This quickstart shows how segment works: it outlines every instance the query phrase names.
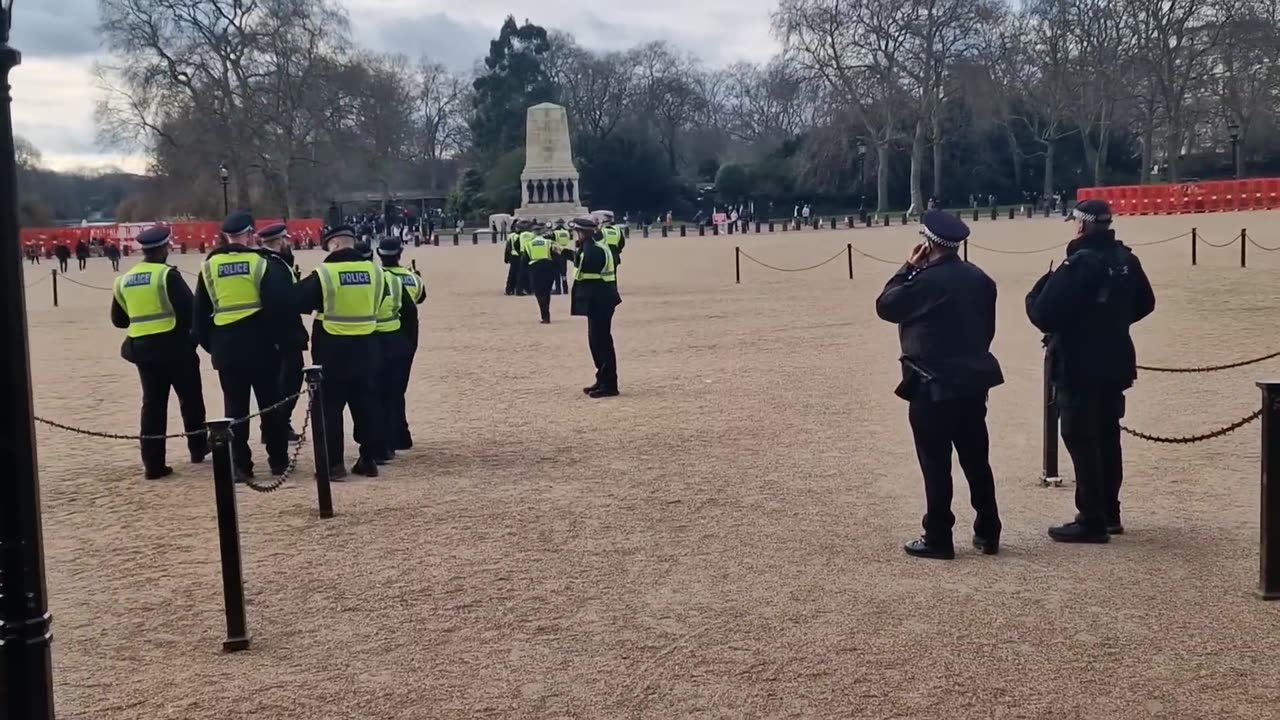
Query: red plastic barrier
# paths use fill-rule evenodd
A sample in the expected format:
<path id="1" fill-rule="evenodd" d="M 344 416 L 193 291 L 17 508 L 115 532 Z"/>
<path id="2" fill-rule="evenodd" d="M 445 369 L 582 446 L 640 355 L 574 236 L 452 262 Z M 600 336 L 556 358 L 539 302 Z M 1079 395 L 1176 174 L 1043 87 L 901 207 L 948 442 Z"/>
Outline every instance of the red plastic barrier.
<path id="1" fill-rule="evenodd" d="M 1280 208 L 1280 178 L 1257 178 L 1242 180 L 1227 180 L 1190 183 L 1177 183 L 1131 186 L 1114 186 L 1081 188 L 1077 189 L 1077 202 L 1095 198 L 1103 199 L 1110 203 L 1115 214 L 1173 214 L 1268 209 Z"/>
<path id="2" fill-rule="evenodd" d="M 75 245 L 79 240 L 104 239 L 120 244 L 126 249 L 132 247 L 133 239 L 145 229 L 165 223 L 152 222 L 70 227 L 21 228 L 20 241 L 24 247 L 33 244 L 40 248 L 42 253 L 51 251 L 53 246 L 60 244 Z M 177 252 L 181 252 L 183 247 L 196 251 L 202 243 L 208 248 L 216 244 L 222 224 L 216 221 L 194 221 L 168 224 L 173 230 L 172 241 Z M 295 242 L 304 245 L 309 241 L 319 242 L 323 220 L 318 218 L 287 220 L 288 232 Z M 254 226 L 258 229 L 284 221 L 280 219 L 257 220 Z"/>

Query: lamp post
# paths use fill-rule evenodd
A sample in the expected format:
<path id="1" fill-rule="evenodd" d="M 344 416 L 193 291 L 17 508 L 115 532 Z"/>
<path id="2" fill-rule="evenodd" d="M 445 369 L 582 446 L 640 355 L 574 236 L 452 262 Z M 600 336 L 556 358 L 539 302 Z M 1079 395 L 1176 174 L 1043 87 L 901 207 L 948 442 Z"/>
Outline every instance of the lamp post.
<path id="1" fill-rule="evenodd" d="M 1242 170 L 1240 160 L 1239 149 L 1240 127 L 1233 119 L 1227 124 L 1227 129 L 1231 143 L 1231 154 L 1234 176 L 1238 179 L 1242 177 Z"/>
<path id="2" fill-rule="evenodd" d="M 0 435 L 7 440 L 0 444 L 0 669 L 0 706 L 11 720 L 50 720 L 54 717 L 50 651 L 51 631 L 47 600 L 30 373 L 30 361 L 21 266 L 21 254 L 17 207 L 16 159 L 12 126 L 9 74 L 21 61 L 21 55 L 8 44 L 14 0 L 0 0 L 0 292 L 3 296 L 0 306 L 0 381 L 12 391 L 0 408 Z"/>
<path id="3" fill-rule="evenodd" d="M 228 183 L 229 185 L 229 171 L 224 162 L 219 168 L 219 176 L 224 202 L 224 216 L 229 215 Z"/>

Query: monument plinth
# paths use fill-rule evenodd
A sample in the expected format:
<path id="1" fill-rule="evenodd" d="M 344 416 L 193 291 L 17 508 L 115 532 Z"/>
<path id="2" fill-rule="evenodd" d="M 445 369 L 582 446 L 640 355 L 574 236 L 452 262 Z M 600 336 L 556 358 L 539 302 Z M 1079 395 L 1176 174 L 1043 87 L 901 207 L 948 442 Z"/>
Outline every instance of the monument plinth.
<path id="1" fill-rule="evenodd" d="M 566 112 L 564 107 L 549 102 L 530 107 L 527 112 L 526 149 L 526 164 L 521 176 L 521 206 L 514 214 L 518 218 L 543 221 L 568 220 L 588 214 L 580 199 L 579 174 L 574 166 Z"/>

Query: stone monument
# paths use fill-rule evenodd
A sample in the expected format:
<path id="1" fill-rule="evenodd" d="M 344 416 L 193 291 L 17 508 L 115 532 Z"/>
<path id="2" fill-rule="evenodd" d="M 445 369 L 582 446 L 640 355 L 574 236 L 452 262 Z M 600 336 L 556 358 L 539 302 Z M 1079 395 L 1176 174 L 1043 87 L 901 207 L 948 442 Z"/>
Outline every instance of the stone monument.
<path id="1" fill-rule="evenodd" d="M 520 179 L 522 203 L 515 216 L 522 219 L 536 219 L 541 222 L 568 221 L 589 213 L 580 200 L 579 174 L 573 163 L 571 145 L 565 108 L 551 103 L 543 103 L 527 109 L 526 163 Z"/>

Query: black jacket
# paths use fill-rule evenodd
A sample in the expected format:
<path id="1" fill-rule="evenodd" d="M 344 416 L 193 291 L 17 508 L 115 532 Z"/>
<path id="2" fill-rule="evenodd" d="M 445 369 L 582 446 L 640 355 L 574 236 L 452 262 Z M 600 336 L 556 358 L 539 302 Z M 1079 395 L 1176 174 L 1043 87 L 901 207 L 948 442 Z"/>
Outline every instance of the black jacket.
<path id="1" fill-rule="evenodd" d="M 309 337 L 300 315 L 294 311 L 292 289 L 289 290 L 289 305 L 286 312 L 282 313 L 281 322 L 288 327 L 287 335 L 282 336 L 278 345 L 282 351 L 291 351 L 295 352 L 307 349 Z M 269 261 L 287 280 L 291 287 L 295 283 L 295 275 L 292 254 L 287 255 L 264 248 L 263 253 L 267 256 Z"/>
<path id="2" fill-rule="evenodd" d="M 194 295 L 192 329 L 196 342 L 211 355 L 213 366 L 220 370 L 245 369 L 278 365 L 280 345 L 290 346 L 293 329 L 289 323 L 293 317 L 289 278 L 281 263 L 270 261 L 270 253 L 261 249 L 253 249 L 237 243 L 231 243 L 217 247 L 207 257 L 236 252 L 252 252 L 267 258 L 268 262 L 260 285 L 262 309 L 246 318 L 224 326 L 216 326 L 213 322 L 213 305 L 204 282 L 203 271 L 198 279 Z"/>
<path id="3" fill-rule="evenodd" d="M 881 319 L 898 324 L 903 366 L 903 381 L 895 393 L 908 400 L 923 396 L 934 401 L 982 394 L 1004 381 L 998 361 L 989 350 L 995 331 L 996 285 L 982 270 L 950 253 L 919 269 L 905 264 L 888 282 L 876 302 L 876 312 Z"/>
<path id="4" fill-rule="evenodd" d="M 572 286 L 571 305 L 571 315 L 584 316 L 612 309 L 622 302 L 615 281 L 589 280 L 575 280 Z M 586 242 L 578 249 L 574 263 L 582 273 L 601 273 L 606 265 L 606 252 L 613 252 L 603 249 L 594 242 Z"/>
<path id="5" fill-rule="evenodd" d="M 1137 257 L 1108 230 L 1077 238 L 1067 246 L 1067 258 L 1058 269 L 1042 276 L 1026 297 L 1026 311 L 1031 322 L 1044 333 L 1052 364 L 1052 379 L 1055 384 L 1074 389 L 1124 389 L 1130 387 L 1136 377 L 1136 357 L 1129 327 L 1154 311 L 1156 297 Z"/>
<path id="6" fill-rule="evenodd" d="M 137 338 L 126 337 L 121 347 L 121 357 L 130 363 L 141 365 L 169 363 L 196 351 L 191 332 L 193 293 L 178 270 L 171 267 L 166 278 L 167 296 L 176 315 L 176 327 L 173 331 Z M 113 296 L 111 308 L 111 320 L 114 327 L 127 330 L 130 324 L 129 315 Z"/>
<path id="7" fill-rule="evenodd" d="M 380 359 L 379 342 L 375 336 L 332 336 L 324 330 L 322 322 L 317 317 L 312 326 L 312 360 L 323 367 L 325 377 L 339 379 L 374 371 Z M 323 290 L 318 274 L 314 271 L 294 286 L 294 298 L 295 310 L 303 315 L 322 312 L 324 307 Z M 366 255 L 355 249 L 342 249 L 330 253 L 323 262 L 328 263 L 354 262 L 369 259 Z"/>

